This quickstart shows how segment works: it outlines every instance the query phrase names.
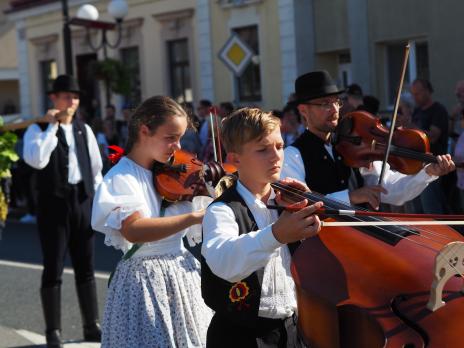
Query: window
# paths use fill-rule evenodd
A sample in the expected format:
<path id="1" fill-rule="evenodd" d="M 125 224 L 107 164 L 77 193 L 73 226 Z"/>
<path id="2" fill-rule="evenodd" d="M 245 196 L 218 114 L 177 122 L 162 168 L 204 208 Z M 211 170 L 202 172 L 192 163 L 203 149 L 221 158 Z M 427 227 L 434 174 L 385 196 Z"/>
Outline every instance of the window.
<path id="1" fill-rule="evenodd" d="M 128 70 L 129 74 L 130 93 L 124 96 L 124 103 L 134 107 L 141 103 L 141 90 L 140 73 L 139 52 L 138 47 L 128 47 L 120 50 L 121 60 L 124 65 Z"/>
<path id="2" fill-rule="evenodd" d="M 239 28 L 233 30 L 240 38 L 243 42 L 247 44 L 254 53 L 254 56 L 250 63 L 241 76 L 236 78 L 239 101 L 262 101 L 260 68 L 259 53 L 258 30 L 256 25 Z"/>
<path id="3" fill-rule="evenodd" d="M 188 102 L 192 101 L 192 95 L 189 58 L 188 43 L 188 39 L 180 39 L 167 42 L 168 46 L 168 56 L 170 80 L 170 94 L 177 102 Z"/>
<path id="4" fill-rule="evenodd" d="M 418 78 L 429 79 L 430 76 L 429 71 L 428 44 L 425 42 L 421 43 L 416 43 L 415 47 L 416 53 L 416 77 Z"/>
<path id="5" fill-rule="evenodd" d="M 52 60 L 41 61 L 39 66 L 40 72 L 40 81 L 42 93 L 42 110 L 45 114 L 49 108 L 50 109 L 53 105 L 47 94 L 47 92 L 51 90 L 54 79 L 57 77 L 57 66 L 56 61 Z"/>
<path id="6" fill-rule="evenodd" d="M 347 53 L 343 53 L 339 54 L 338 59 L 339 64 L 338 67 L 338 74 L 339 82 L 338 80 L 339 85 L 343 88 L 345 88 L 352 83 L 352 73 L 351 60 L 351 56 L 349 52 L 345 52 Z"/>
<path id="7" fill-rule="evenodd" d="M 404 56 L 405 47 L 406 43 L 402 43 L 398 44 L 387 45 L 388 90 L 388 101 L 389 105 L 394 105 L 395 100 L 400 79 Z M 418 43 L 415 43 L 411 46 L 410 59 L 407 69 L 403 85 L 405 89 L 416 78 L 429 79 L 429 70 L 428 47 L 427 42 L 422 42 Z"/>

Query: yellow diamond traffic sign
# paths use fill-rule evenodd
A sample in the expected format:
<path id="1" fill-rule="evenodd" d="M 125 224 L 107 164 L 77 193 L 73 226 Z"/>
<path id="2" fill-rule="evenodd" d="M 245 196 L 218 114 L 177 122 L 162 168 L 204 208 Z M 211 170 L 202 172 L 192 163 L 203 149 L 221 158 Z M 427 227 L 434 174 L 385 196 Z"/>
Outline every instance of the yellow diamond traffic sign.
<path id="1" fill-rule="evenodd" d="M 232 35 L 221 49 L 219 52 L 218 56 L 225 64 L 236 76 L 240 76 L 243 72 L 250 62 L 253 56 L 253 52 L 237 35 L 233 34 Z"/>

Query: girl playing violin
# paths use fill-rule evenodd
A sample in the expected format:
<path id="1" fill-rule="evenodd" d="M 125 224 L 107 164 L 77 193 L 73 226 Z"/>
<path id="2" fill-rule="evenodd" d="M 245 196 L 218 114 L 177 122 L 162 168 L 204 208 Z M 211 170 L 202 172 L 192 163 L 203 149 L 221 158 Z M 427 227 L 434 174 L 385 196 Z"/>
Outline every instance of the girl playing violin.
<path id="1" fill-rule="evenodd" d="M 186 229 L 193 225 L 200 224 L 205 211 L 191 212 L 191 202 L 174 203 L 166 207 L 154 186 L 152 168 L 155 162 L 166 163 L 180 146 L 179 142 L 187 127 L 187 114 L 177 103 L 168 97 L 157 96 L 148 99 L 137 108 L 129 123 L 127 154 L 106 175 L 96 194 L 93 207 L 92 228 L 105 234 L 105 243 L 127 253 L 116 269 L 108 290 L 103 323 L 102 347 L 198 347 L 206 345 L 206 333 L 212 314 L 201 299 L 199 263 L 183 246 L 182 239 Z"/>

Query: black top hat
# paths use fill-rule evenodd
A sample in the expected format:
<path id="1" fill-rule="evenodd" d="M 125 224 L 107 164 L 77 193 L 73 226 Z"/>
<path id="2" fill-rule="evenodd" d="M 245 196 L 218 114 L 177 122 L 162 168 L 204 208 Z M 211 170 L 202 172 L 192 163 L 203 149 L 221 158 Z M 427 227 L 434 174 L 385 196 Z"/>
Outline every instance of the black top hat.
<path id="1" fill-rule="evenodd" d="M 80 94 L 81 92 L 79 88 L 79 86 L 76 80 L 73 76 L 67 75 L 59 75 L 54 81 L 52 86 L 52 90 L 48 91 L 48 94 L 56 93 L 61 92 L 71 92 Z"/>
<path id="2" fill-rule="evenodd" d="M 340 94 L 344 92 L 344 89 L 339 89 L 332 79 L 327 71 L 321 70 L 307 73 L 298 77 L 295 82 L 295 100 L 290 103 L 292 106 L 296 106 L 305 102 L 322 97 Z"/>

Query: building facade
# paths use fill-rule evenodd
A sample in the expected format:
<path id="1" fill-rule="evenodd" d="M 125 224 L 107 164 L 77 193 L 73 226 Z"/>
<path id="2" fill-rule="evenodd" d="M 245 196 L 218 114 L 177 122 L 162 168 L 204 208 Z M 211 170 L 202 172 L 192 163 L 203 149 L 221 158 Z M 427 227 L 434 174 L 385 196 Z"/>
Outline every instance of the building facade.
<path id="1" fill-rule="evenodd" d="M 255 105 L 268 109 L 282 108 L 293 89 L 293 82 L 298 75 L 314 69 L 327 69 L 343 87 L 352 82 L 360 83 L 365 93 L 379 97 L 383 109 L 391 108 L 397 88 L 404 48 L 409 39 L 413 41 L 406 85 L 416 77 L 429 78 L 436 89 L 436 98 L 450 107 L 454 102 L 454 86 L 457 80 L 462 79 L 460 63 L 464 57 L 464 49 L 458 44 L 463 30 L 459 24 L 460 14 L 464 12 L 464 3 L 448 0 L 442 2 L 417 0 L 406 1 L 391 0 L 129 0 L 129 13 L 122 23 L 122 40 L 118 49 L 108 49 L 108 56 L 120 60 L 130 70 L 131 92 L 125 96 L 114 95 L 112 101 L 119 108 L 126 103 L 135 104 L 147 97 L 158 94 L 170 95 L 180 101 L 195 101 L 208 98 L 214 102 L 232 101 L 237 105 Z M 64 72 L 61 0 L 15 0 L 10 2 L 8 17 L 15 27 L 17 42 L 17 62 L 21 99 L 21 112 L 25 115 L 36 115 L 42 113 L 48 104 L 45 95 L 49 81 L 57 74 Z M 90 66 L 94 61 L 103 59 L 103 51 L 93 51 L 86 42 L 86 29 L 72 26 L 72 42 L 74 70 L 86 94 L 82 104 L 90 113 L 98 114 L 105 104 L 102 83 L 92 76 Z M 253 57 L 241 76 L 235 76 L 217 56 L 231 35 L 235 35 L 251 49 Z M 107 0 L 69 0 L 70 15 L 74 16 L 78 8 L 85 3 L 91 3 L 99 9 L 102 20 L 112 21 L 106 11 Z M 100 33 L 91 30 L 91 39 L 98 43 Z M 115 40 L 115 33 L 110 33 L 108 40 Z"/>
<path id="2" fill-rule="evenodd" d="M 17 62 L 16 37 L 16 32 L 14 24 L 9 21 L 6 15 L 2 12 L 0 12 L 0 46 L 2 51 L 0 55 L 0 116 L 13 115 L 17 113 L 19 109 L 19 85 L 18 78 L 19 78 Z M 4 0 L 0 2 L 0 10 L 6 10 L 9 6 L 9 1 Z"/>

